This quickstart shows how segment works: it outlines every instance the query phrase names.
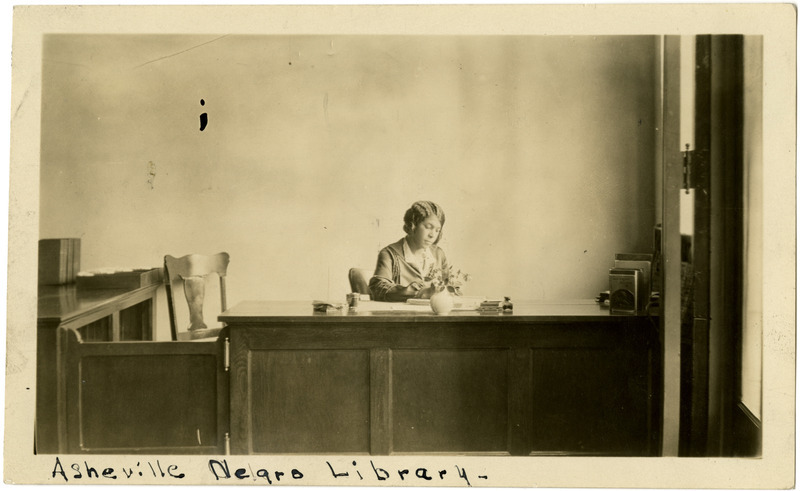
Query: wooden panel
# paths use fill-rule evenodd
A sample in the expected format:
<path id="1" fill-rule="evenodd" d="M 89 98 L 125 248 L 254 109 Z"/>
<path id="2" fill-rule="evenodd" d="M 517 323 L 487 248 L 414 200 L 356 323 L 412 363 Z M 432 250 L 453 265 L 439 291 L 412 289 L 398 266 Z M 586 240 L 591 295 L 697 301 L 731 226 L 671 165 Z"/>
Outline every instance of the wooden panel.
<path id="1" fill-rule="evenodd" d="M 505 452 L 509 451 L 508 438 L 509 404 L 508 383 L 508 350 L 424 350 L 398 350 L 392 352 L 392 388 L 391 392 L 392 410 L 393 452 Z"/>
<path id="2" fill-rule="evenodd" d="M 643 455 L 648 453 L 651 437 L 649 432 L 650 408 L 647 402 L 649 388 L 646 351 L 640 356 L 629 356 L 626 351 L 602 349 L 594 350 L 550 349 L 546 350 L 533 350 L 533 400 L 531 417 L 533 453 L 555 453 L 622 455 Z"/>
<path id="3" fill-rule="evenodd" d="M 709 346 L 710 329 L 708 319 L 695 317 L 689 326 L 684 327 L 686 339 L 682 347 L 682 363 L 684 367 L 682 374 L 682 389 L 681 393 L 682 407 L 680 456 L 700 457 L 706 456 L 708 441 L 708 436 Z"/>
<path id="4" fill-rule="evenodd" d="M 57 396 L 57 355 L 55 327 L 45 322 L 39 321 L 37 332 L 37 353 L 36 362 L 37 366 L 36 379 L 36 407 L 34 449 L 35 454 L 54 453 L 58 452 L 58 419 Z"/>
<path id="5" fill-rule="evenodd" d="M 221 453 L 224 449 L 224 433 L 227 414 L 220 414 L 220 399 L 227 400 L 227 387 L 221 374 L 223 370 L 221 342 L 185 343 L 122 342 L 106 343 L 79 343 L 73 331 L 61 329 L 63 352 L 61 357 L 62 381 L 60 385 L 62 416 L 66 429 L 62 437 L 61 447 L 63 452 L 106 453 Z"/>
<path id="6" fill-rule="evenodd" d="M 414 323 L 392 315 L 366 323 L 363 318 L 338 315 L 325 322 L 306 323 L 287 316 L 231 325 L 231 449 L 234 454 L 273 453 L 369 453 L 376 455 L 411 453 L 468 453 L 527 455 L 532 453 L 567 454 L 650 455 L 657 453 L 660 429 L 657 359 L 652 358 L 657 341 L 656 326 L 645 317 L 607 317 L 601 322 L 534 320 L 506 322 L 506 317 L 487 317 L 480 323 L 453 315 L 446 319 L 419 316 Z"/>
<path id="7" fill-rule="evenodd" d="M 336 452 L 357 453 L 370 451 L 370 359 L 368 350 L 300 350 L 251 350 L 249 356 L 249 387 L 252 448 L 252 453 L 321 453 Z"/>
<path id="8" fill-rule="evenodd" d="M 110 315 L 101 319 L 81 327 L 78 330 L 84 342 L 95 342 L 112 341 L 112 317 Z"/>
<path id="9" fill-rule="evenodd" d="M 208 356 L 171 354 L 162 356 L 148 356 L 146 360 L 136 356 L 100 356 L 84 358 L 81 365 L 83 383 L 80 401 L 82 411 L 81 426 L 82 445 L 86 448 L 105 448 L 216 445 L 216 422 L 215 359 Z"/>
<path id="10" fill-rule="evenodd" d="M 58 453 L 58 435 L 66 430 L 59 427 L 59 414 L 57 406 L 57 369 L 58 365 L 57 332 L 59 328 L 75 329 L 81 334 L 83 341 L 99 342 L 112 341 L 115 316 L 123 339 L 151 339 L 155 320 L 155 299 L 157 285 L 130 291 L 117 289 L 107 290 L 84 290 L 71 285 L 39 287 L 37 334 L 37 403 L 35 423 L 35 453 Z M 129 314 L 126 309 L 132 309 Z"/>
<path id="11" fill-rule="evenodd" d="M 152 339 L 152 315 L 153 301 L 149 300 L 120 311 L 120 340 L 148 340 Z"/>

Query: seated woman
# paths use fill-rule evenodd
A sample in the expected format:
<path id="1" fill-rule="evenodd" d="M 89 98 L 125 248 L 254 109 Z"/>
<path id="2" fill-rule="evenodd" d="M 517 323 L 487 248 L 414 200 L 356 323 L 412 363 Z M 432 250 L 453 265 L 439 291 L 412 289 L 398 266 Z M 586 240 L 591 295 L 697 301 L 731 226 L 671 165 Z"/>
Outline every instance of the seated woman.
<path id="1" fill-rule="evenodd" d="M 401 302 L 411 298 L 429 298 L 434 292 L 430 275 L 435 269 L 444 270 L 447 265 L 445 254 L 437 245 L 441 237 L 442 228 L 445 222 L 445 214 L 439 206 L 429 201 L 417 201 L 405 212 L 403 229 L 407 235 L 398 241 L 383 248 L 379 253 L 375 272 L 369 283 L 372 299 L 379 301 L 394 301 Z"/>

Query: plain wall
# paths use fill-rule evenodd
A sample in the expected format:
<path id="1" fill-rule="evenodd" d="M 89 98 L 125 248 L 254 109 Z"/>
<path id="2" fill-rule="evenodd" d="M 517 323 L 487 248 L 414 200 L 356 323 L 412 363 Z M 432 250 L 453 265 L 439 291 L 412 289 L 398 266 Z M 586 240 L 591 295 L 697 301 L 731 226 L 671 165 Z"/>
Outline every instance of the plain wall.
<path id="1" fill-rule="evenodd" d="M 324 36 L 47 35 L 43 57 L 40 237 L 81 237 L 82 269 L 159 266 L 165 254 L 230 252 L 229 302 L 254 299 L 345 299 L 349 266 L 373 267 L 380 248 L 402 237 L 402 215 L 413 201 L 424 198 L 438 202 L 448 214 L 441 245 L 453 265 L 473 275 L 465 294 L 548 300 L 591 298 L 608 287 L 608 272 L 616 252 L 652 252 L 655 203 L 657 72 L 657 38 L 644 36 Z M 208 127 L 200 132 L 200 114 L 208 115 Z"/>

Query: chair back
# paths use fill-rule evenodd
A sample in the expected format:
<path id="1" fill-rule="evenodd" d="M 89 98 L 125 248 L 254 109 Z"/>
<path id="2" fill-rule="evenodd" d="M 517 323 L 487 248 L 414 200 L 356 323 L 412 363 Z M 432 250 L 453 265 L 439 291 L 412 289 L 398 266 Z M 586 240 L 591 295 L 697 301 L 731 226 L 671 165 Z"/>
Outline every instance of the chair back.
<path id="1" fill-rule="evenodd" d="M 361 268 L 350 268 L 348 276 L 352 293 L 366 294 L 370 294 L 369 282 L 373 274 L 372 270 Z"/>
<path id="2" fill-rule="evenodd" d="M 186 340 L 213 337 L 219 333 L 220 328 L 209 329 L 204 320 L 203 309 L 207 282 L 212 281 L 215 275 L 219 278 L 220 303 L 221 311 L 227 310 L 226 293 L 226 282 L 227 268 L 230 260 L 228 253 L 223 252 L 213 255 L 190 254 L 179 258 L 168 255 L 164 256 L 164 278 L 169 309 L 172 340 Z M 179 321 L 177 313 L 177 304 L 180 290 L 183 290 L 183 295 L 188 305 L 189 313 L 189 319 L 188 328 L 184 331 L 179 329 Z"/>

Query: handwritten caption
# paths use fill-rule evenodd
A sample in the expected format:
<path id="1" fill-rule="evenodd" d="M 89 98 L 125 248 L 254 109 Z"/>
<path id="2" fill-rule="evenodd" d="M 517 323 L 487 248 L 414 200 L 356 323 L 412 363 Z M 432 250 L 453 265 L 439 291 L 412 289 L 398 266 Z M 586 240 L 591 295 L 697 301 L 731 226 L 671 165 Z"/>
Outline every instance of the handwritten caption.
<path id="1" fill-rule="evenodd" d="M 471 473 L 464 467 L 456 464 L 445 468 L 411 467 L 390 467 L 371 458 L 368 463 L 352 461 L 352 466 L 326 461 L 313 468 L 300 469 L 296 468 L 278 469 L 255 465 L 249 462 L 234 465 L 223 459 L 208 459 L 206 473 L 216 481 L 232 480 L 237 481 L 250 480 L 270 485 L 284 483 L 300 483 L 307 476 L 324 476 L 336 484 L 346 484 L 356 481 L 365 481 L 386 482 L 383 484 L 398 484 L 416 481 L 420 484 L 472 485 L 471 479 L 488 480 L 488 476 Z M 178 465 L 165 463 L 159 459 L 152 461 L 137 461 L 135 465 L 111 467 L 96 467 L 85 460 L 81 462 L 63 462 L 56 456 L 51 478 L 77 482 L 104 481 L 108 483 L 133 481 L 146 477 L 173 481 L 177 483 L 186 478 L 187 474 Z"/>

